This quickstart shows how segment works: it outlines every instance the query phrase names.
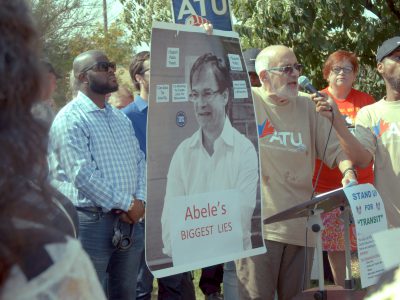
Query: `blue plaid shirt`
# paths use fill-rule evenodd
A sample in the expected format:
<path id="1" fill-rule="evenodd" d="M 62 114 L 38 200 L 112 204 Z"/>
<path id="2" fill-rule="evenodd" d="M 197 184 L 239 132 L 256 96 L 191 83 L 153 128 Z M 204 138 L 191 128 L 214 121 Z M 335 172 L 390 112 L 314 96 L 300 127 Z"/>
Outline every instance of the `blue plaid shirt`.
<path id="1" fill-rule="evenodd" d="M 105 212 L 114 209 L 121 209 L 127 212 L 133 197 L 143 200 L 146 200 L 146 166 L 144 154 L 140 149 L 131 122 L 123 113 L 106 103 L 105 108 L 101 109 L 83 93 L 79 92 L 76 98 L 66 105 L 57 115 L 51 127 L 49 137 L 49 154 L 48 158 L 51 184 L 70 199 L 76 207 L 101 207 Z"/>

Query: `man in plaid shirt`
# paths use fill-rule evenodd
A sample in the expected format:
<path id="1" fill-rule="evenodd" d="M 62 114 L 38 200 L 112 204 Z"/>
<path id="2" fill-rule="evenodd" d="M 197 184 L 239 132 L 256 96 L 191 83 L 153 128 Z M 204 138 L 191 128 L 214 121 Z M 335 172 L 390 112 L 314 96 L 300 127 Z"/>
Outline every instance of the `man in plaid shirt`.
<path id="1" fill-rule="evenodd" d="M 51 127 L 49 137 L 49 158 L 50 178 L 53 185 L 72 201 L 78 212 L 79 218 L 79 239 L 92 260 L 99 278 L 105 289 L 109 299 L 135 299 L 137 270 L 139 265 L 140 255 L 144 245 L 143 227 L 136 224 L 144 214 L 144 202 L 146 198 L 146 167 L 144 153 L 141 151 L 130 120 L 121 112 L 108 104 L 105 99 L 105 95 L 119 89 L 115 74 L 115 66 L 102 51 L 92 50 L 78 55 L 73 62 L 73 69 L 75 85 L 79 90 L 77 96 L 58 113 Z"/>

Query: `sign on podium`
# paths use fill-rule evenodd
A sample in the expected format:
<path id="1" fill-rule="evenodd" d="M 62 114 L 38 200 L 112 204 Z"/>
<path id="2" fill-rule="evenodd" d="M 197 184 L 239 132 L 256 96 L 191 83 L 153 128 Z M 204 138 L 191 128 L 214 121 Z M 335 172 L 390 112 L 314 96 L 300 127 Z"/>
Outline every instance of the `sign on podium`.
<path id="1" fill-rule="evenodd" d="M 264 219 L 264 224 L 269 224 L 295 218 L 308 217 L 308 227 L 317 235 L 316 244 L 318 259 L 317 258 L 319 274 L 318 278 L 319 284 L 318 289 L 306 291 L 296 297 L 297 300 L 314 298 L 315 299 L 362 299 L 366 292 L 352 290 L 354 286 L 351 270 L 351 263 L 349 235 L 349 224 L 354 219 L 357 235 L 358 253 L 360 269 L 361 283 L 363 288 L 376 283 L 383 271 L 382 263 L 371 235 L 387 229 L 386 215 L 381 197 L 372 184 L 361 184 L 337 189 L 329 192 L 317 195 L 310 200 Z M 333 288 L 329 288 L 325 287 L 323 275 L 322 250 L 322 241 L 321 236 L 323 228 L 321 217 L 322 213 L 331 211 L 339 207 L 344 215 L 345 225 L 346 280 L 345 283 L 345 290 L 337 287 Z"/>

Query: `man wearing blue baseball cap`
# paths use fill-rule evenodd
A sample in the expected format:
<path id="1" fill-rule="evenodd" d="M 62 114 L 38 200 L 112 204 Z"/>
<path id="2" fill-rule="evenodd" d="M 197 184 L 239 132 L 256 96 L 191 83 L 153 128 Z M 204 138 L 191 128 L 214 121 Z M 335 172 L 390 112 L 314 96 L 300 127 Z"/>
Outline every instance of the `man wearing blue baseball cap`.
<path id="1" fill-rule="evenodd" d="M 374 159 L 374 168 L 375 180 L 374 184 L 383 200 L 385 205 L 388 223 L 390 227 L 400 227 L 400 184 L 400 36 L 396 36 L 385 41 L 377 50 L 376 56 L 377 64 L 377 70 L 384 80 L 386 88 L 386 95 L 379 101 L 375 103 L 364 107 L 358 112 L 355 123 L 355 137 L 349 132 L 342 118 L 334 118 L 334 126 L 341 141 L 343 148 L 355 165 L 362 167 L 366 166 Z M 336 115 L 340 115 L 334 103 L 328 102 L 317 104 L 317 110 L 322 112 L 324 116 L 330 116 L 330 113 L 323 112 L 331 106 L 332 106 Z"/>
<path id="2" fill-rule="evenodd" d="M 383 61 L 383 59 L 387 57 L 392 55 L 396 50 L 400 51 L 400 36 L 396 36 L 387 40 L 379 47 L 377 51 L 376 58 L 378 63 Z"/>

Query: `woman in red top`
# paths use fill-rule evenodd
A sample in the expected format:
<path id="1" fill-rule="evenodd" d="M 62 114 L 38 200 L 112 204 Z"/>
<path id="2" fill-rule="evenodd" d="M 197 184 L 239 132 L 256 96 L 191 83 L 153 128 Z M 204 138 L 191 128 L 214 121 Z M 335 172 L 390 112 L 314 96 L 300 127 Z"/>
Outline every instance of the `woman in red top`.
<path id="1" fill-rule="evenodd" d="M 357 113 L 361 107 L 371 104 L 375 102 L 372 96 L 352 88 L 354 82 L 357 76 L 359 65 L 355 54 L 344 50 L 340 50 L 331 54 L 326 61 L 324 65 L 323 72 L 324 79 L 328 81 L 328 87 L 322 91 L 330 96 L 336 103 L 349 128 L 354 128 L 354 121 Z M 323 223 L 325 228 L 322 234 L 323 244 L 324 251 L 328 251 L 328 256 L 335 282 L 338 285 L 344 286 L 345 278 L 344 230 L 344 222 L 339 218 L 341 210 L 337 209 L 323 215 Z M 320 176 L 317 183 L 316 192 L 321 193 L 342 187 L 341 181 L 342 175 L 338 168 L 330 169 L 323 164 Z M 372 162 L 366 169 L 358 169 L 358 183 L 373 183 Z M 350 229 L 351 246 L 352 250 L 356 250 L 356 242 L 354 225 Z M 316 177 L 320 167 L 321 161 L 317 159 L 313 183 L 315 185 Z"/>

